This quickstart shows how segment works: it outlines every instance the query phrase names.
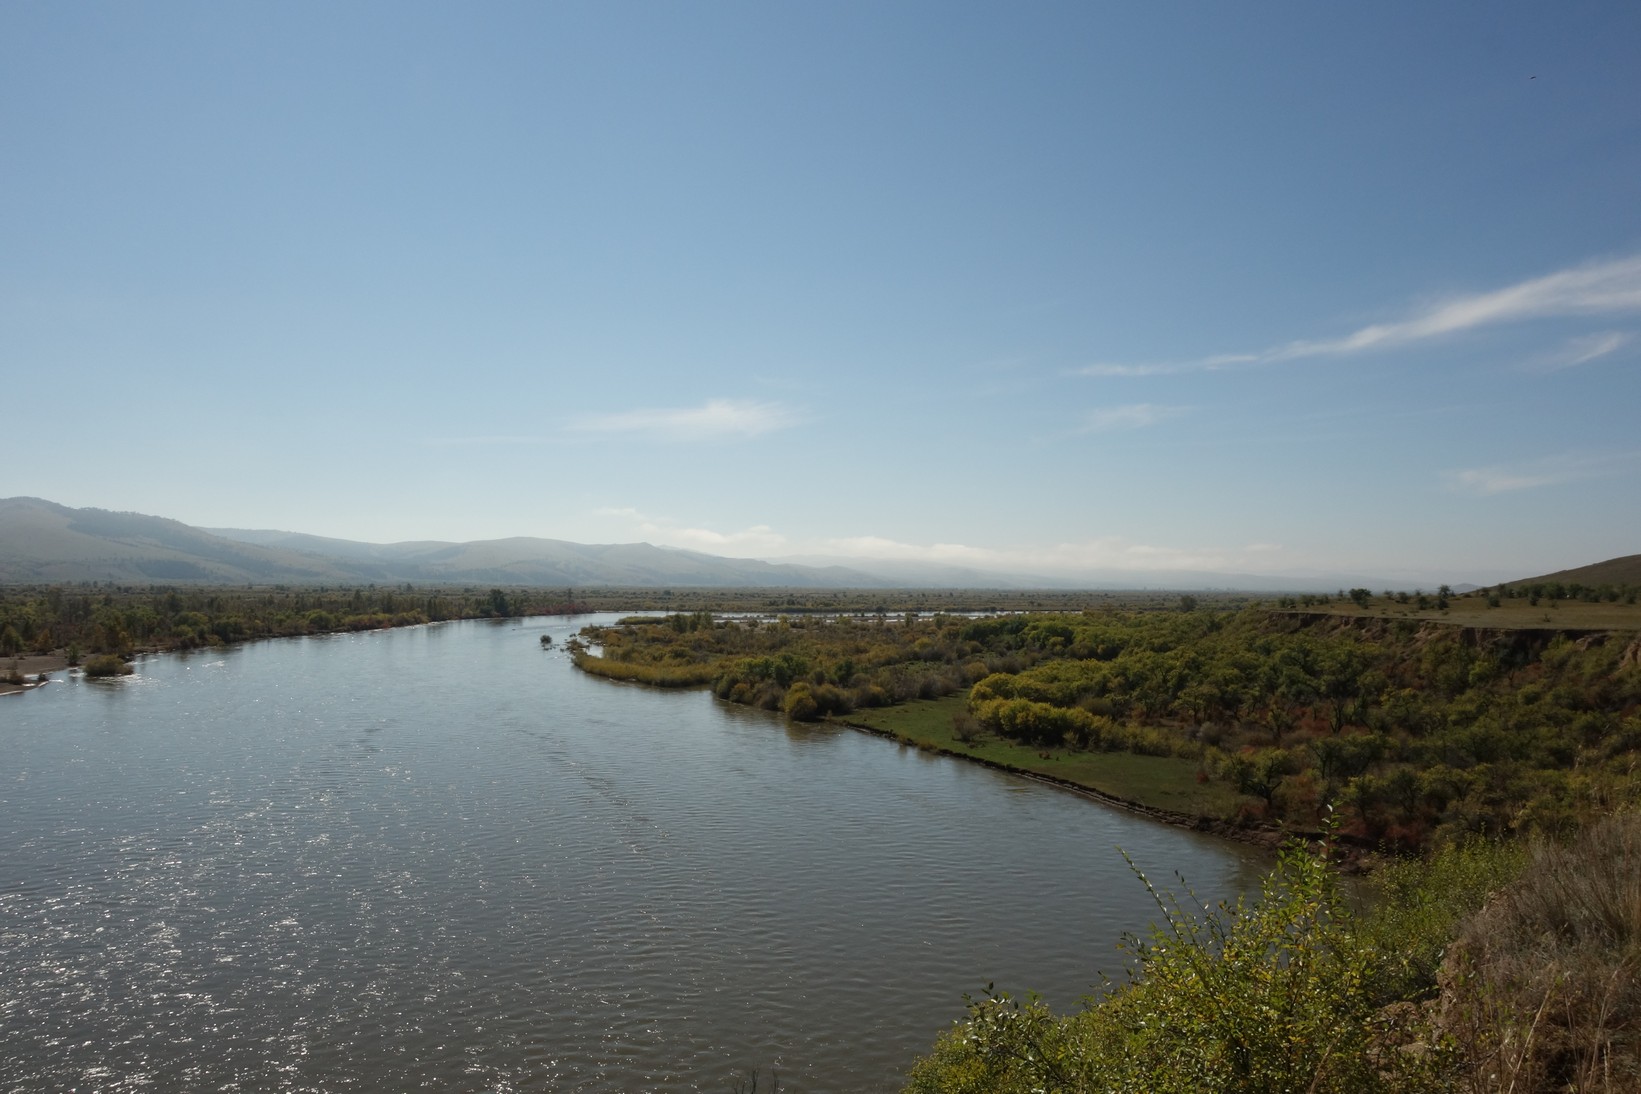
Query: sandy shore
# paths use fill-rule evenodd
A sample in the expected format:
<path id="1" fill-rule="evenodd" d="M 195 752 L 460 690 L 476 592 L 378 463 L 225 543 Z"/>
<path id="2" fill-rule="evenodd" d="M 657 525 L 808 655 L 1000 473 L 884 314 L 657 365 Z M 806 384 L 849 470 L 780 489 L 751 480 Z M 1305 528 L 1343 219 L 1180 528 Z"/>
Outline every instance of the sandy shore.
<path id="1" fill-rule="evenodd" d="M 13 658 L 0 658 L 0 695 L 18 693 L 34 687 L 43 682 L 40 678 L 41 674 L 61 674 L 69 668 L 66 656 L 58 654 L 44 655 L 30 655 Z M 14 671 L 23 675 L 26 682 L 22 684 L 9 683 L 9 678 Z"/>

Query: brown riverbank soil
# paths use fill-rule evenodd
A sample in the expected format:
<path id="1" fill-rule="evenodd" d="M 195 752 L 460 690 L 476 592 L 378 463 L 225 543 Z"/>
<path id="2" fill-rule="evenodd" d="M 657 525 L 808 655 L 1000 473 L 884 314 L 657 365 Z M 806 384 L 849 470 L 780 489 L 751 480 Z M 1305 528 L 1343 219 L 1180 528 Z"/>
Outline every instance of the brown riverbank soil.
<path id="1" fill-rule="evenodd" d="M 44 682 L 42 674 L 47 677 L 64 673 L 69 669 L 67 658 L 61 654 L 27 655 L 12 658 L 0 658 L 0 695 L 17 693 L 33 688 Z M 21 676 L 24 682 L 18 683 L 12 682 L 15 676 Z"/>

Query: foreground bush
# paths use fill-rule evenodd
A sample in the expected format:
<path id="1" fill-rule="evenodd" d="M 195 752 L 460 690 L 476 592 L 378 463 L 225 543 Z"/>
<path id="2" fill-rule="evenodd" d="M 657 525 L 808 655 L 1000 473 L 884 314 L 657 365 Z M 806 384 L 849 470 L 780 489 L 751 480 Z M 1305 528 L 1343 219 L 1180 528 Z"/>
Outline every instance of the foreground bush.
<path id="1" fill-rule="evenodd" d="M 1285 850 L 1257 900 L 1217 909 L 1188 909 L 1142 880 L 1156 898 L 1163 922 L 1126 945 L 1135 962 L 1127 978 L 1079 1013 L 1060 1018 L 1034 998 L 1023 1003 L 989 991 L 913 1070 L 907 1090 L 916 1094 L 1009 1094 L 1013 1092 L 1241 1092 L 1263 1094 L 1294 1092 L 1446 1091 L 1465 1071 L 1467 1060 L 1459 1040 L 1432 1027 L 1425 1009 L 1402 1015 L 1404 1029 L 1391 1029 L 1396 1011 L 1384 1004 L 1432 992 L 1441 955 L 1461 919 L 1519 864 L 1519 857 L 1494 845 L 1474 844 L 1447 852 L 1429 865 L 1411 864 L 1392 880 L 1396 894 L 1411 902 L 1365 918 L 1350 910 L 1323 855 L 1296 845 Z"/>
<path id="2" fill-rule="evenodd" d="M 1222 912 L 1188 911 L 1141 879 L 1156 897 L 1164 922 L 1127 944 L 1136 963 L 1126 983 L 1112 986 L 1105 1000 L 1070 1018 L 1058 1018 L 1037 1000 L 1022 1004 L 999 994 L 971 1004 L 969 1018 L 941 1040 L 934 1055 L 916 1067 L 908 1091 L 962 1094 L 1008 1091 L 1262 1092 L 1371 1090 L 1378 1084 L 1363 1051 L 1370 1005 L 1361 989 L 1371 956 L 1354 942 L 1352 918 L 1324 861 L 1302 848 L 1288 849 L 1257 900 Z"/>

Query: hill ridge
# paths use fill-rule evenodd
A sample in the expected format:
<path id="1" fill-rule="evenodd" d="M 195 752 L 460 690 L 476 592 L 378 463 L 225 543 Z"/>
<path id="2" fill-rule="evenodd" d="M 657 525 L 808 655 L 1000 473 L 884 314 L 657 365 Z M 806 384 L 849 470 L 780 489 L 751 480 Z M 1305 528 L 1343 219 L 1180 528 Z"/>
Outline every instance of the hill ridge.
<path id="1" fill-rule="evenodd" d="M 268 530 L 200 529 L 169 518 L 89 507 L 76 509 L 36 497 L 0 498 L 0 582 L 11 584 L 89 581 L 128 583 L 345 583 L 482 584 L 524 586 L 602 586 L 883 587 L 889 583 L 858 571 L 726 558 L 646 544 L 585 544 L 523 536 L 458 543 L 435 541 L 375 544 Z"/>

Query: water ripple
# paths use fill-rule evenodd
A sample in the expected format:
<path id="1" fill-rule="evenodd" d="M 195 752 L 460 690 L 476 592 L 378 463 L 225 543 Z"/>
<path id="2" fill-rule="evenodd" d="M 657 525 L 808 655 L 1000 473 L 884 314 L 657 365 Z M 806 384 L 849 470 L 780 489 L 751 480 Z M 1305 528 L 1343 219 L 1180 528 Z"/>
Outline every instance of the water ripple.
<path id="1" fill-rule="evenodd" d="M 6 704 L 0 757 L 0 1087 L 224 1090 L 721 1091 L 749 1068 L 778 1069 L 786 1090 L 885 1090 L 986 981 L 1041 991 L 1060 1006 L 1089 991 L 1122 931 L 1142 926 L 1151 909 L 1112 847 L 1119 843 L 1154 870 L 1181 869 L 1204 896 L 1236 892 L 1260 864 L 1248 854 L 1122 816 L 1052 790 L 830 727 L 800 728 L 693 693 L 657 693 L 578 676 L 562 657 L 542 657 L 537 635 L 569 636 L 564 621 L 470 624 L 256 644 L 204 656 L 144 659 L 138 675 L 108 687 L 77 679 Z"/>

